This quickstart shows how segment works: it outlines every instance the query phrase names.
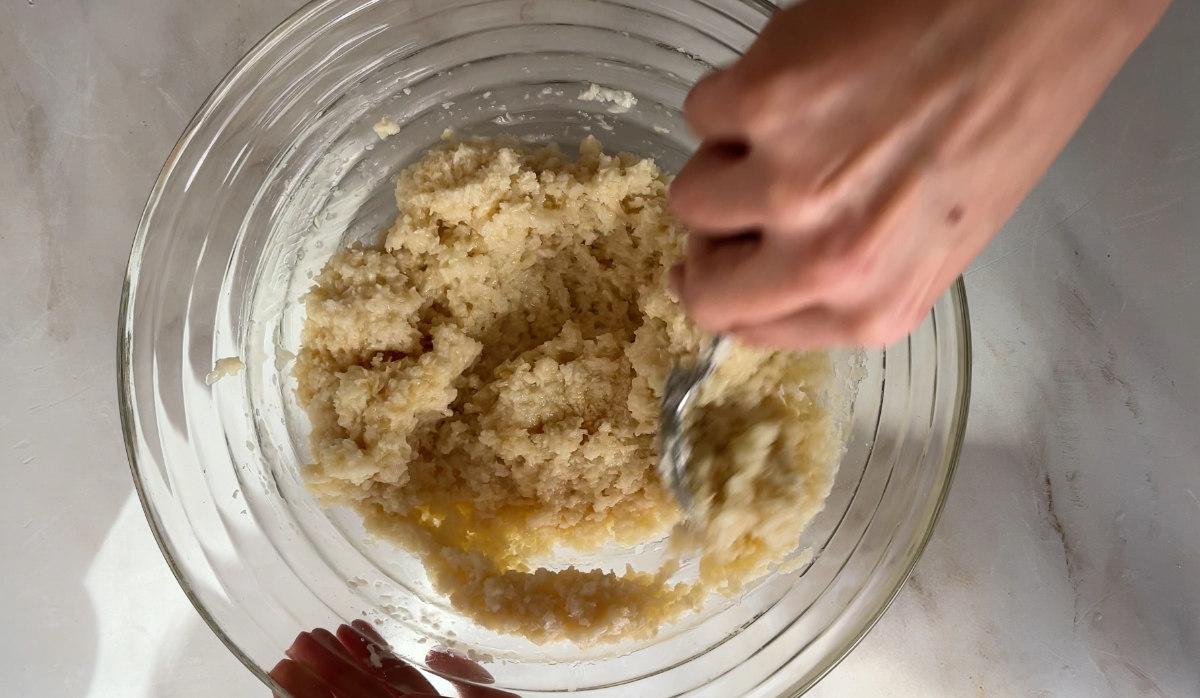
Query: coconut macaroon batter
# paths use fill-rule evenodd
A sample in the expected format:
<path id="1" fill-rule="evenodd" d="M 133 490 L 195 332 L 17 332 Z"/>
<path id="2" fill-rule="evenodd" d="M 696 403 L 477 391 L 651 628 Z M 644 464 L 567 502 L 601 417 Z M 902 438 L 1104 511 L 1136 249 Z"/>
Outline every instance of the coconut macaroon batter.
<path id="1" fill-rule="evenodd" d="M 507 141 L 477 140 L 440 145 L 401 173 L 396 186 L 399 217 L 379 248 L 350 248 L 333 255 L 311 289 L 296 371 L 299 398 L 310 416 L 314 459 L 304 476 L 324 504 L 353 506 L 372 530 L 420 556 L 436 589 L 448 595 L 454 607 L 488 628 L 543 642 L 566 639 L 582 644 L 652 635 L 659 626 L 700 605 L 710 591 L 734 593 L 794 549 L 800 532 L 821 506 L 831 487 L 839 444 L 829 413 L 817 400 L 832 374 L 827 354 L 798 355 L 737 347 L 697 400 L 693 479 L 704 522 L 699 530 L 675 529 L 676 549 L 701 553 L 699 581 L 674 583 L 672 564 L 654 573 L 545 569 L 536 563 L 558 545 L 587 551 L 613 539 L 629 545 L 661 538 L 682 516 L 655 470 L 660 393 L 671 362 L 694 356 L 704 338 L 667 294 L 667 269 L 681 256 L 683 231 L 667 210 L 667 178 L 652 161 L 627 154 L 609 156 L 589 137 L 574 161 L 553 148 L 529 151 Z"/>

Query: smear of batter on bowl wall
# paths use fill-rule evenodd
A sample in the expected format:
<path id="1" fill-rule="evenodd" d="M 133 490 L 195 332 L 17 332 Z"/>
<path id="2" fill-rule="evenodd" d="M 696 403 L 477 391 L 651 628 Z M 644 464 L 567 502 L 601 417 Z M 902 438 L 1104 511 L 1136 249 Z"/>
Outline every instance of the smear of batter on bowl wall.
<path id="1" fill-rule="evenodd" d="M 594 84 L 589 84 L 588 88 L 579 94 L 578 99 L 585 101 L 605 102 L 613 105 L 607 110 L 611 113 L 618 114 L 627 112 L 638 103 L 636 98 L 630 91 L 607 88 Z"/>
<path id="2" fill-rule="evenodd" d="M 205 379 L 206 385 L 211 385 L 224 378 L 238 375 L 244 369 L 245 365 L 239 357 L 234 356 L 221 358 L 216 361 L 212 370 L 206 375 Z"/>
<path id="3" fill-rule="evenodd" d="M 655 471 L 660 392 L 670 363 L 694 355 L 704 338 L 667 294 L 667 270 L 682 254 L 683 230 L 667 211 L 668 178 L 653 161 L 628 154 L 609 155 L 589 136 L 574 160 L 552 147 L 531 151 L 508 141 L 475 139 L 442 144 L 400 173 L 395 191 L 400 214 L 378 248 L 351 247 L 332 256 L 306 299 L 307 318 L 294 371 L 310 419 L 314 459 L 303 475 L 324 505 L 354 507 L 371 532 L 419 555 L 435 588 L 460 612 L 488 628 L 542 642 L 569 640 L 580 645 L 653 636 L 660 626 L 700 607 L 711 591 L 733 595 L 789 553 L 831 489 L 840 443 L 828 412 L 818 399 L 832 376 L 826 353 L 793 354 L 737 347 L 698 399 L 694 475 L 705 524 L 689 529 Z M 612 540 L 632 547 L 669 534 L 678 556 L 700 554 L 699 572 L 681 582 L 672 561 L 655 571 L 545 568 L 541 563 L 556 547 L 589 552 Z"/>
<path id="4" fill-rule="evenodd" d="M 395 120 L 388 116 L 385 116 L 372 126 L 373 130 L 380 139 L 385 139 L 400 132 L 400 126 Z"/>

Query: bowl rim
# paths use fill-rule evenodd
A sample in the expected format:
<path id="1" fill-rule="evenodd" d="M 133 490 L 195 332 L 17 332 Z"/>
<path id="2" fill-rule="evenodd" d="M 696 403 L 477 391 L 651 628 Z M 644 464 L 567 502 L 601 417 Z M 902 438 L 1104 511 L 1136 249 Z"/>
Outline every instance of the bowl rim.
<path id="1" fill-rule="evenodd" d="M 927 510 L 921 527 L 922 535 L 913 547 L 906 562 L 893 576 L 892 591 L 863 625 L 861 630 L 828 655 L 809 677 L 792 685 L 780 698 L 797 698 L 810 690 L 842 662 L 863 640 L 891 607 L 911 576 L 932 537 L 949 496 L 958 467 L 967 429 L 973 365 L 973 353 L 970 318 L 964 279 L 960 275 L 946 292 L 950 299 L 956 322 L 958 346 L 957 361 L 958 380 L 950 426 L 951 431 L 938 468 L 946 470 L 938 497 Z"/>
<path id="2" fill-rule="evenodd" d="M 274 44 L 288 37 L 291 32 L 330 7 L 341 4 L 360 6 L 374 4 L 378 0 L 313 0 L 296 10 L 251 46 L 209 93 L 182 131 L 159 172 L 144 205 L 126 263 L 117 318 L 116 375 L 122 435 L 136 493 L 154 540 L 178 585 L 204 622 L 234 657 L 270 689 L 288 695 L 226 632 L 199 598 L 173 554 L 156 508 L 141 477 L 146 464 L 140 463 L 138 453 L 143 437 L 137 426 L 133 380 L 132 334 L 134 322 L 134 293 L 140 272 L 140 263 L 150 231 L 149 224 L 166 185 L 175 172 L 180 159 L 202 125 L 219 104 L 228 87 L 255 65 Z M 946 471 L 937 498 L 925 513 L 921 536 L 890 583 L 892 591 L 856 633 L 822 660 L 807 678 L 794 684 L 780 696 L 798 697 L 812 688 L 845 659 L 861 642 L 893 604 L 927 547 L 951 489 L 965 437 L 971 389 L 973 358 L 970 317 L 964 281 L 961 275 L 946 292 L 951 301 L 957 336 L 957 386 L 950 423 L 950 431 L 939 469 Z M 768 0 L 732 0 L 770 16 L 782 8 Z"/>
<path id="3" fill-rule="evenodd" d="M 327 8 L 346 0 L 312 0 L 289 15 L 251 46 L 211 89 L 184 128 L 163 164 L 146 199 L 131 246 L 122 283 L 117 322 L 117 383 L 121 430 L 131 473 L 138 499 L 156 544 L 175 580 L 199 616 L 234 657 L 268 688 L 282 695 L 290 695 L 232 639 L 200 599 L 172 553 L 155 505 L 146 489 L 141 475 L 144 465 L 139 462 L 138 449 L 143 437 L 136 426 L 131 338 L 135 319 L 133 297 L 140 271 L 140 263 L 150 231 L 150 221 L 168 181 L 172 177 L 183 154 L 195 136 L 199 128 L 216 108 L 227 88 L 252 67 L 272 45 L 288 36 L 290 32 Z M 359 0 L 370 4 L 376 0 Z"/>

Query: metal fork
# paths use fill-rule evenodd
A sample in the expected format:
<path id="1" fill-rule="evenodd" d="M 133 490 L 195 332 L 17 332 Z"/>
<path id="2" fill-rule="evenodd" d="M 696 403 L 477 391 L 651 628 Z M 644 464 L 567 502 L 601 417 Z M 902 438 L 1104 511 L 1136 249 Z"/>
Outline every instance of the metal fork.
<path id="1" fill-rule="evenodd" d="M 703 383 L 727 357 L 731 349 L 731 340 L 725 335 L 716 335 L 700 353 L 695 364 L 689 368 L 673 365 L 668 375 L 663 392 L 660 417 L 658 473 L 673 493 L 685 514 L 690 518 L 695 504 L 694 496 L 688 484 L 687 469 L 692 450 L 692 440 L 687 428 L 686 411 Z"/>

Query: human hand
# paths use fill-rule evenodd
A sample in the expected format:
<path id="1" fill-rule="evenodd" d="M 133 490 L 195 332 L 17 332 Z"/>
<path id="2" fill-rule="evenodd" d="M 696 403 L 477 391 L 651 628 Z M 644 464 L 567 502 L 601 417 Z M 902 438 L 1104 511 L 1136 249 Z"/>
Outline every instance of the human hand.
<path id="1" fill-rule="evenodd" d="M 919 324 L 936 300 L 996 233 L 1071 136 L 1118 69 L 1158 19 L 1170 0 L 809 0 L 776 15 L 740 61 L 701 80 L 685 102 L 686 117 L 704 143 L 672 184 L 672 209 L 691 228 L 684 262 L 673 271 L 674 288 L 695 322 L 712 332 L 732 332 L 752 343 L 794 348 L 855 344 L 884 345 L 900 339 Z"/>
<path id="2" fill-rule="evenodd" d="M 275 698 L 440 698 L 435 688 L 419 670 L 395 656 L 386 642 L 368 622 L 357 620 L 350 625 L 341 624 L 336 634 L 322 628 L 300 633 L 287 652 L 287 657 L 272 669 L 270 676 L 290 695 L 286 697 L 275 694 Z M 492 676 L 475 662 L 446 652 L 434 650 L 427 655 L 426 663 L 432 671 L 451 680 L 461 698 L 519 698 L 514 694 L 479 684 L 492 683 Z"/>

